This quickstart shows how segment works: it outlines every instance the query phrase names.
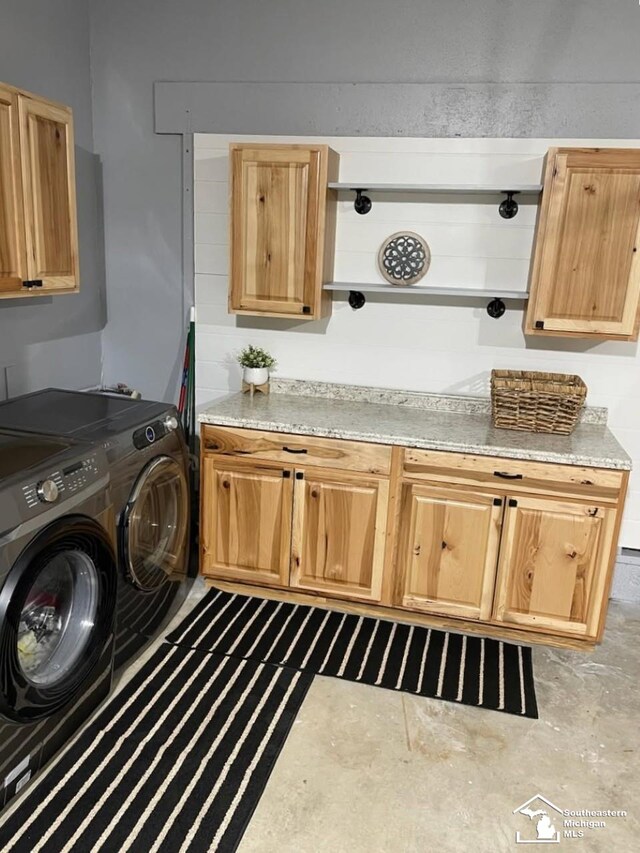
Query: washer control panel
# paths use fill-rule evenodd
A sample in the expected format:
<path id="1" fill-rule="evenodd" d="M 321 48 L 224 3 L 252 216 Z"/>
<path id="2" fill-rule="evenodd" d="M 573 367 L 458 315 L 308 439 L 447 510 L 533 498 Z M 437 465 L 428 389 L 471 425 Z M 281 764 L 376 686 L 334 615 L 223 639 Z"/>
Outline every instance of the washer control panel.
<path id="1" fill-rule="evenodd" d="M 96 456 L 92 455 L 75 462 L 64 468 L 50 472 L 38 481 L 22 486 L 22 492 L 26 503 L 29 508 L 33 508 L 43 503 L 53 503 L 66 496 L 71 496 L 96 480 L 100 475 Z"/>
<path id="2" fill-rule="evenodd" d="M 160 420 L 155 421 L 140 428 L 133 433 L 133 444 L 139 451 L 148 447 L 175 430 L 179 428 L 179 420 L 173 415 L 170 415 Z"/>

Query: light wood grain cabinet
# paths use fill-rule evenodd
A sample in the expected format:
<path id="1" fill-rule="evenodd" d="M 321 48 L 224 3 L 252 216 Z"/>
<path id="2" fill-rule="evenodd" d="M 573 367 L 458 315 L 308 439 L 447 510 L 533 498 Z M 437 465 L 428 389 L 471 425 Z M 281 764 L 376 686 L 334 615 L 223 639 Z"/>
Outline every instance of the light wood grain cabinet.
<path id="1" fill-rule="evenodd" d="M 355 442 L 207 426 L 202 429 L 203 465 L 202 570 L 205 575 L 273 585 L 375 602 L 381 599 L 386 541 L 391 447 Z"/>
<path id="2" fill-rule="evenodd" d="M 637 340 L 640 314 L 640 149 L 588 149 L 556 148 L 548 153 L 532 270 L 529 301 L 524 332 L 533 335 L 552 335 Z"/>
<path id="3" fill-rule="evenodd" d="M 499 638 L 577 648 L 592 648 L 602 637 L 628 472 L 389 446 L 337 439 L 207 425 L 202 428 L 202 574 L 213 582 L 238 583 L 239 589 L 302 602 L 324 604 L 353 613 L 375 615 L 441 628 L 487 634 Z"/>
<path id="4" fill-rule="evenodd" d="M 77 291 L 79 280 L 73 120 L 70 109 L 0 83 L 0 298 L 10 298 Z"/>
<path id="5" fill-rule="evenodd" d="M 21 290 L 27 274 L 24 222 L 24 215 L 22 205 L 22 189 L 18 108 L 18 97 L 16 92 L 0 85 L 0 295 Z"/>
<path id="6" fill-rule="evenodd" d="M 202 522 L 202 570 L 204 574 L 237 579 L 270 585 L 284 585 L 288 584 L 291 544 L 292 470 L 253 464 L 244 465 L 209 456 L 203 461 L 202 498 L 204 510 Z"/>
<path id="7" fill-rule="evenodd" d="M 296 471 L 293 519 L 293 545 L 290 583 L 292 587 L 375 601 L 380 601 L 384 566 L 384 552 L 389 481 L 381 478 L 371 479 L 352 475 L 323 472 L 307 473 Z"/>
<path id="8" fill-rule="evenodd" d="M 19 106 L 28 274 L 29 280 L 42 282 L 42 288 L 48 290 L 75 290 L 78 282 L 78 250 L 73 122 L 71 110 L 24 94 L 19 94 Z"/>
<path id="9" fill-rule="evenodd" d="M 491 617 L 504 500 L 494 495 L 424 484 L 406 484 L 403 488 L 400 518 L 401 524 L 397 578 L 396 605 L 407 609 L 486 620 Z"/>
<path id="10" fill-rule="evenodd" d="M 524 497 L 510 499 L 506 509 L 495 604 L 494 618 L 499 622 L 554 632 L 571 633 L 595 638 L 598 633 L 601 614 L 606 602 L 605 591 L 614 532 L 615 510 L 601 506 L 553 499 Z"/>
<path id="11" fill-rule="evenodd" d="M 231 144 L 230 149 L 231 227 L 231 261 L 229 309 L 232 313 L 315 319 L 328 315 L 332 303 L 321 287 L 332 269 L 336 204 L 335 193 L 327 188 L 328 181 L 337 179 L 338 158 L 335 152 L 323 145 Z"/>

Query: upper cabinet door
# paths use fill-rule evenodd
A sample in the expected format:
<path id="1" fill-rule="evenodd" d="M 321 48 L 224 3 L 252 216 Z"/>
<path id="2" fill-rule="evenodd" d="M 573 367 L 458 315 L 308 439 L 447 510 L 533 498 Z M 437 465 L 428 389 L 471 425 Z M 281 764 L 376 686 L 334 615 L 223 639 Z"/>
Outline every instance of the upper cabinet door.
<path id="1" fill-rule="evenodd" d="M 28 279 L 42 282 L 43 289 L 74 290 L 78 288 L 78 251 L 73 122 L 71 110 L 24 94 L 19 94 L 20 133 L 27 251 Z"/>
<path id="2" fill-rule="evenodd" d="M 640 149 L 549 149 L 532 272 L 530 297 L 525 329 L 525 333 L 637 340 L 640 317 Z"/>
<path id="3" fill-rule="evenodd" d="M 607 600 L 608 573 L 615 528 L 615 510 L 598 506 L 554 499 L 520 497 L 510 500 L 505 515 L 504 532 L 501 546 L 494 615 L 495 620 L 516 626 L 591 637 L 598 637 L 601 612 Z"/>
<path id="4" fill-rule="evenodd" d="M 23 280 L 27 278 L 25 249 L 20 166 L 17 93 L 0 85 L 0 293 L 4 293 L 21 290 Z"/>
<path id="5" fill-rule="evenodd" d="M 229 311 L 239 313 L 315 319 L 328 313 L 331 301 L 323 296 L 322 287 L 325 267 L 330 267 L 333 241 L 335 203 L 331 196 L 327 210 L 327 184 L 330 172 L 336 172 L 337 156 L 326 146 L 290 146 L 233 144 L 230 148 L 231 212 L 231 267 Z"/>

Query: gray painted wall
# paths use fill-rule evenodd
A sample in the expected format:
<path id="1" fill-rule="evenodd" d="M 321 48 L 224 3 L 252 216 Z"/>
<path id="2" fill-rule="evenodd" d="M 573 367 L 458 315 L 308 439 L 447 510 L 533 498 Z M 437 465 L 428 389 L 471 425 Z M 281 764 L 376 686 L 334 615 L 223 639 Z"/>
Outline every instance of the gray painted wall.
<path id="1" fill-rule="evenodd" d="M 104 257 L 100 167 L 93 148 L 89 36 L 89 10 L 85 0 L 2 0 L 0 7 L 0 80 L 70 105 L 74 110 L 80 254 L 81 292 L 76 295 L 0 301 L 0 400 L 8 392 L 12 395 L 50 385 L 79 388 L 99 383 L 101 378 L 101 331 L 106 321 Z"/>
<path id="2" fill-rule="evenodd" d="M 322 4 L 305 0 L 151 0 L 92 0 L 92 51 L 95 141 L 104 163 L 106 239 L 109 321 L 103 338 L 106 379 L 128 381 L 149 396 L 174 399 L 178 381 L 184 316 L 181 283 L 182 255 L 181 154 L 179 137 L 154 135 L 153 90 L 154 81 L 364 82 L 450 84 L 447 91 L 461 94 L 454 111 L 436 123 L 439 135 L 453 135 L 460 131 L 460 113 L 472 102 L 473 85 L 481 83 L 485 99 L 496 92 L 495 111 L 483 109 L 483 135 L 503 135 L 506 110 L 513 106 L 523 118 L 522 135 L 537 135 L 539 128 L 528 133 L 526 117 L 537 114 L 540 87 L 523 87 L 507 102 L 497 97 L 501 84 L 591 84 L 594 101 L 602 97 L 601 83 L 613 84 L 606 94 L 607 103 L 616 102 L 610 136 L 629 136 L 629 106 L 637 103 L 637 87 L 622 85 L 639 82 L 636 44 L 640 33 L 640 7 L 632 0 L 469 0 L 326 0 Z M 581 116 L 581 102 L 567 98 L 566 94 L 544 108 L 548 135 L 569 135 L 567 129 Z M 215 128 L 242 126 L 245 132 L 265 133 L 264 127 L 247 121 L 247 107 L 241 100 L 228 102 L 215 115 Z M 408 123 L 412 134 L 432 135 L 435 122 L 418 103 Z M 304 84 L 284 104 L 293 117 L 308 99 Z M 362 133 L 361 117 L 355 112 L 352 125 L 342 120 L 341 133 Z M 366 133 L 374 136 L 381 111 L 372 106 Z M 382 116 L 378 132 L 389 133 Z M 464 135 L 474 135 L 467 121 Z M 331 127 L 314 129 L 331 134 Z M 344 111 L 340 100 L 335 111 Z"/>

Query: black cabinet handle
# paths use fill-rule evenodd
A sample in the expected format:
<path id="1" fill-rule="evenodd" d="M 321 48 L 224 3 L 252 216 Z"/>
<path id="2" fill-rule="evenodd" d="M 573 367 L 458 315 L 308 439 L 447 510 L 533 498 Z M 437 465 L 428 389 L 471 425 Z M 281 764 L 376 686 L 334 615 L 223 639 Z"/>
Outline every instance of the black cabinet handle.
<path id="1" fill-rule="evenodd" d="M 283 446 L 283 451 L 293 454 L 307 454 L 309 450 L 305 449 L 294 449 L 290 448 L 287 446 Z"/>
<path id="2" fill-rule="evenodd" d="M 515 480 L 524 478 L 522 474 L 509 474 L 508 472 L 494 471 L 494 476 L 496 476 L 505 479 Z"/>

